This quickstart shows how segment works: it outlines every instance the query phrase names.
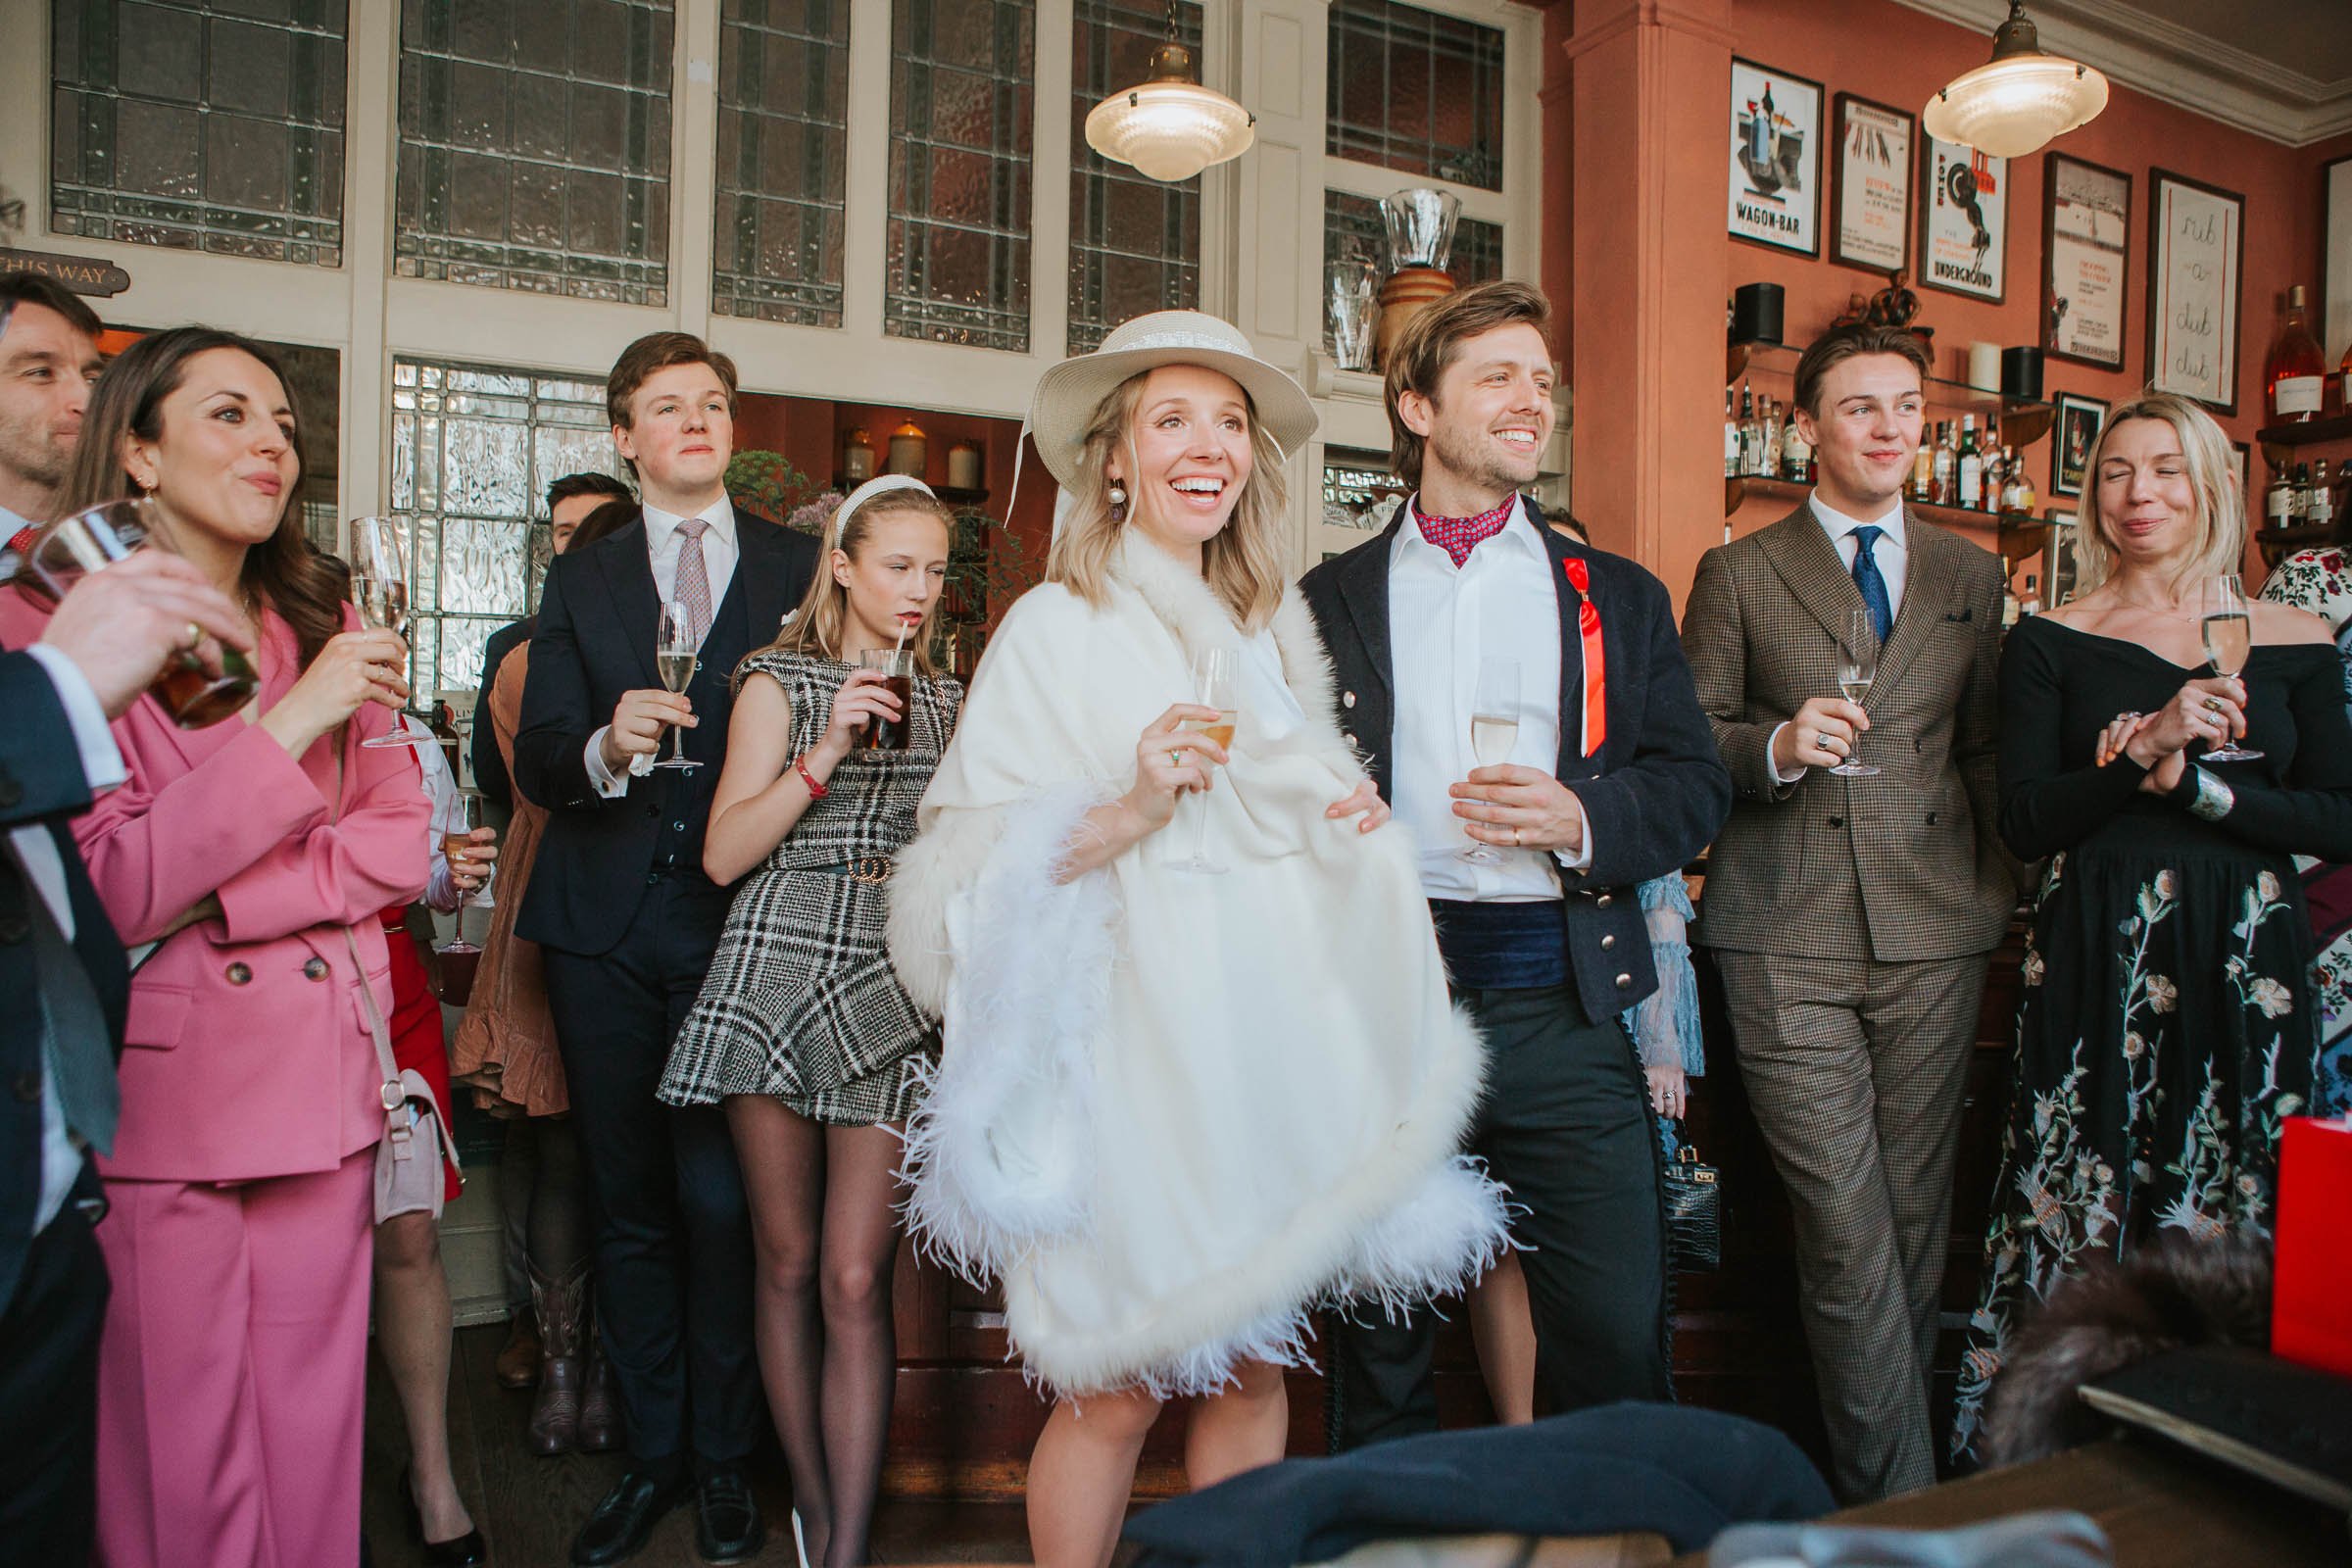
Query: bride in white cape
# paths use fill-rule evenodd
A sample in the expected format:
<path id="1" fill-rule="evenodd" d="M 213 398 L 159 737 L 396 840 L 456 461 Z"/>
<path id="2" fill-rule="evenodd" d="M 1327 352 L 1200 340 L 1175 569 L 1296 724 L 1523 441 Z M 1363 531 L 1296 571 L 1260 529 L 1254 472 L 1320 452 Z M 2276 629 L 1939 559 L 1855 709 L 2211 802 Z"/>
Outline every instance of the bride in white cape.
<path id="1" fill-rule="evenodd" d="M 944 1058 L 908 1136 L 909 1224 L 922 1244 L 970 1277 L 1002 1281 L 1009 1337 L 1029 1375 L 1059 1399 L 1031 1464 L 1029 1518 L 1040 1564 L 1106 1562 L 1144 1436 L 1165 1396 L 1198 1396 L 1187 1455 L 1195 1487 L 1282 1455 L 1287 1417 L 1279 1369 L 1307 1361 L 1310 1313 L 1327 1301 L 1392 1311 L 1464 1286 L 1505 1247 L 1502 1192 L 1456 1151 L 1480 1091 L 1483 1053 L 1449 1003 L 1411 852 L 1335 724 L 1330 664 L 1302 601 L 1281 585 L 1282 457 L 1314 428 L 1305 395 L 1222 320 L 1162 312 L 1123 325 L 1096 352 L 1047 373 L 1030 416 L 1042 454 L 1076 505 L 1057 532 L 1046 583 L 1019 600 L 994 637 L 892 882 L 891 956 L 910 995 L 944 1016 Z M 1217 716 L 1188 704 L 1197 656 L 1219 646 L 1239 652 L 1238 724 L 1229 752 L 1187 723 Z M 1200 810 L 1221 876 L 1178 869 Z"/>

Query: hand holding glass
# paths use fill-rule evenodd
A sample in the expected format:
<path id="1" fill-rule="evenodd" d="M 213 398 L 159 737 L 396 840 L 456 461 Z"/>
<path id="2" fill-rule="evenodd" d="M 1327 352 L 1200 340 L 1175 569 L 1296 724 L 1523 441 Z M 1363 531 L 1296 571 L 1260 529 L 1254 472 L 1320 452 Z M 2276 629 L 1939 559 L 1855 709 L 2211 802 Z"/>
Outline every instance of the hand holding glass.
<path id="1" fill-rule="evenodd" d="M 671 601 L 663 606 L 657 647 L 657 667 L 665 689 L 682 695 L 690 683 L 699 661 L 692 619 L 683 601 Z M 673 745 L 671 757 L 652 764 L 657 768 L 691 770 L 702 764 L 682 756 L 683 726 L 672 726 Z"/>
<path id="2" fill-rule="evenodd" d="M 365 627 L 405 637 L 409 623 L 411 540 L 409 519 L 399 516 L 369 516 L 355 519 L 351 526 L 351 598 Z M 437 738 L 422 726 L 402 725 L 363 743 L 367 748 L 425 747 L 439 744 Z"/>
<path id="3" fill-rule="evenodd" d="M 1867 610 L 1855 610 L 1850 613 L 1847 629 L 1838 646 L 1838 687 L 1845 700 L 1858 706 L 1862 704 L 1874 684 L 1879 648 L 1876 628 Z M 1859 761 L 1849 753 L 1841 762 L 1826 770 L 1834 775 L 1845 777 L 1879 776 L 1881 769 Z"/>
<path id="4" fill-rule="evenodd" d="M 2240 677 L 2251 655 L 2251 617 L 2239 575 L 2222 574 L 2208 580 L 2203 595 L 2201 633 L 2209 665 L 2215 674 L 2234 678 Z M 2221 746 L 2204 754 L 2202 761 L 2231 761 L 2261 759 L 2263 752 L 2241 746 L 2226 736 Z"/>
<path id="5" fill-rule="evenodd" d="M 1183 727 L 1200 732 L 1221 748 L 1230 751 L 1238 723 L 1239 653 L 1229 646 L 1203 650 L 1195 661 L 1195 701 L 1201 707 L 1218 710 L 1217 719 L 1186 719 Z M 1204 852 L 1208 804 L 1204 793 L 1192 808 L 1195 816 L 1194 845 L 1188 858 L 1171 862 L 1174 869 L 1200 874 L 1224 874 L 1228 868 L 1209 859 Z"/>
<path id="6" fill-rule="evenodd" d="M 475 865 L 472 860 L 474 850 L 472 834 L 484 824 L 483 799 L 477 794 L 460 793 L 450 805 L 443 820 L 442 850 L 453 874 L 477 877 L 481 885 L 461 903 L 460 907 L 490 906 L 489 884 L 494 871 L 494 865 Z"/>
<path id="7" fill-rule="evenodd" d="M 1521 673 L 1519 662 L 1509 658 L 1490 657 L 1482 659 L 1472 703 L 1471 733 L 1472 756 L 1480 768 L 1507 764 L 1515 746 L 1518 727 Z M 1503 855 L 1474 840 L 1455 854 L 1464 862 L 1488 864 L 1501 863 Z"/>

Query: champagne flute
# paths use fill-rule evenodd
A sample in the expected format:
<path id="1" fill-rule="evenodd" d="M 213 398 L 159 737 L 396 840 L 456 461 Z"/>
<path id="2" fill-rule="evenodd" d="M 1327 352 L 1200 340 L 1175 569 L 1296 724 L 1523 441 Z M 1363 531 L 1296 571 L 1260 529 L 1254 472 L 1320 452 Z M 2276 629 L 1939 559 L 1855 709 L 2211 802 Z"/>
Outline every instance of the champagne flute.
<path id="1" fill-rule="evenodd" d="M 1516 660 L 1499 657 L 1482 658 L 1472 703 L 1471 735 L 1472 754 L 1478 767 L 1497 766 L 1508 762 L 1515 745 L 1519 724 L 1521 670 Z M 1456 852 L 1456 858 L 1466 862 L 1486 864 L 1502 863 L 1504 855 L 1473 839 L 1468 846 Z"/>
<path id="2" fill-rule="evenodd" d="M 1238 723 L 1239 651 L 1231 647 L 1213 647 L 1200 651 L 1195 662 L 1195 701 L 1201 707 L 1217 710 L 1216 719 L 1186 719 L 1182 727 L 1201 733 L 1222 748 L 1230 749 Z M 1175 869 L 1200 874 L 1225 874 L 1228 868 L 1209 859 L 1205 852 L 1208 802 L 1204 792 L 1192 808 L 1195 820 L 1193 846 L 1190 856 L 1170 863 Z"/>
<path id="3" fill-rule="evenodd" d="M 2248 661 L 2252 644 L 2250 613 L 2239 575 L 2226 572 L 2207 580 L 2203 595 L 2201 634 L 2209 665 L 2216 675 L 2239 678 Z M 2259 750 L 2244 748 L 2226 736 L 2221 747 L 2203 753 L 2204 761 L 2231 761 L 2261 759 L 2265 754 Z"/>
<path id="4" fill-rule="evenodd" d="M 460 793 L 453 798 L 442 821 L 442 850 L 454 872 L 464 871 L 471 875 L 472 832 L 484 825 L 482 797 L 473 793 Z M 484 870 L 481 887 L 461 903 L 460 907 L 491 906 L 489 884 L 494 868 Z M 466 946 L 461 930 L 457 946 Z"/>
<path id="5" fill-rule="evenodd" d="M 1845 635 L 1839 640 L 1838 683 L 1841 694 L 1850 704 L 1862 705 L 1874 683 L 1879 649 L 1876 629 L 1868 610 L 1856 610 L 1850 612 Z M 1841 777 L 1864 777 L 1880 775 L 1879 767 L 1859 762 L 1850 752 L 1844 760 L 1826 771 Z"/>
<path id="6" fill-rule="evenodd" d="M 683 601 L 672 600 L 663 606 L 657 648 L 657 667 L 665 688 L 674 693 L 684 693 L 699 663 L 692 618 Z M 683 726 L 672 726 L 672 756 L 653 764 L 657 768 L 691 770 L 702 764 L 682 756 Z"/>
<path id="7" fill-rule="evenodd" d="M 407 518 L 398 516 L 368 516 L 353 520 L 352 531 L 351 597 L 364 626 L 371 630 L 385 630 L 405 638 L 409 623 L 411 536 Z M 436 738 L 423 727 L 403 725 L 362 743 L 366 748 L 423 747 L 439 744 Z"/>

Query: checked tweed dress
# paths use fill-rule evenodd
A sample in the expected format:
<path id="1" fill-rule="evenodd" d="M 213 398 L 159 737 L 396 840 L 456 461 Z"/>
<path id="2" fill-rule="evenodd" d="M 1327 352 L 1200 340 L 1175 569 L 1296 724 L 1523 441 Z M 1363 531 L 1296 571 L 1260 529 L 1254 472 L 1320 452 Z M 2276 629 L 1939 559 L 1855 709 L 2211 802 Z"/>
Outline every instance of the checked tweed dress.
<path id="1" fill-rule="evenodd" d="M 917 1103 L 919 1060 L 936 1046 L 936 1031 L 908 1000 L 884 951 L 888 884 L 857 880 L 835 868 L 858 859 L 893 857 L 914 836 L 916 808 L 936 769 L 963 698 L 959 683 L 915 676 L 909 744 L 904 752 L 853 750 L 828 779 L 826 798 L 812 805 L 772 854 L 740 884 L 699 999 L 673 1045 L 658 1097 L 671 1105 L 709 1104 L 730 1095 L 766 1094 L 812 1120 L 839 1125 L 872 1125 L 906 1119 Z M 853 670 L 848 663 L 797 652 L 767 651 L 747 659 L 740 673 L 772 677 L 784 688 L 791 708 L 790 755 L 813 749 L 828 728 L 833 695 Z"/>

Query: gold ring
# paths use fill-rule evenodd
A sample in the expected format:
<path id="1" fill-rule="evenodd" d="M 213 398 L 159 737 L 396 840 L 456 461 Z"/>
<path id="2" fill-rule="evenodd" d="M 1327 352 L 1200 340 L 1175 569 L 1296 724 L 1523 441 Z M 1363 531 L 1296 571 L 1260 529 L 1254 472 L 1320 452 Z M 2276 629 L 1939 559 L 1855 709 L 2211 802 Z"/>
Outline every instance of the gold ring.
<path id="1" fill-rule="evenodd" d="M 2207 711 L 2218 713 L 2223 710 L 2223 705 L 2218 698 L 2209 696 L 2203 701 L 2203 706 Z"/>
<path id="2" fill-rule="evenodd" d="M 197 623 L 191 621 L 186 624 L 186 640 L 181 646 L 181 652 L 193 653 L 200 645 L 204 636 L 202 629 Z"/>
<path id="3" fill-rule="evenodd" d="M 1514 826 L 1511 830 L 1511 841 L 1514 848 L 1521 847 L 1521 830 Z"/>

